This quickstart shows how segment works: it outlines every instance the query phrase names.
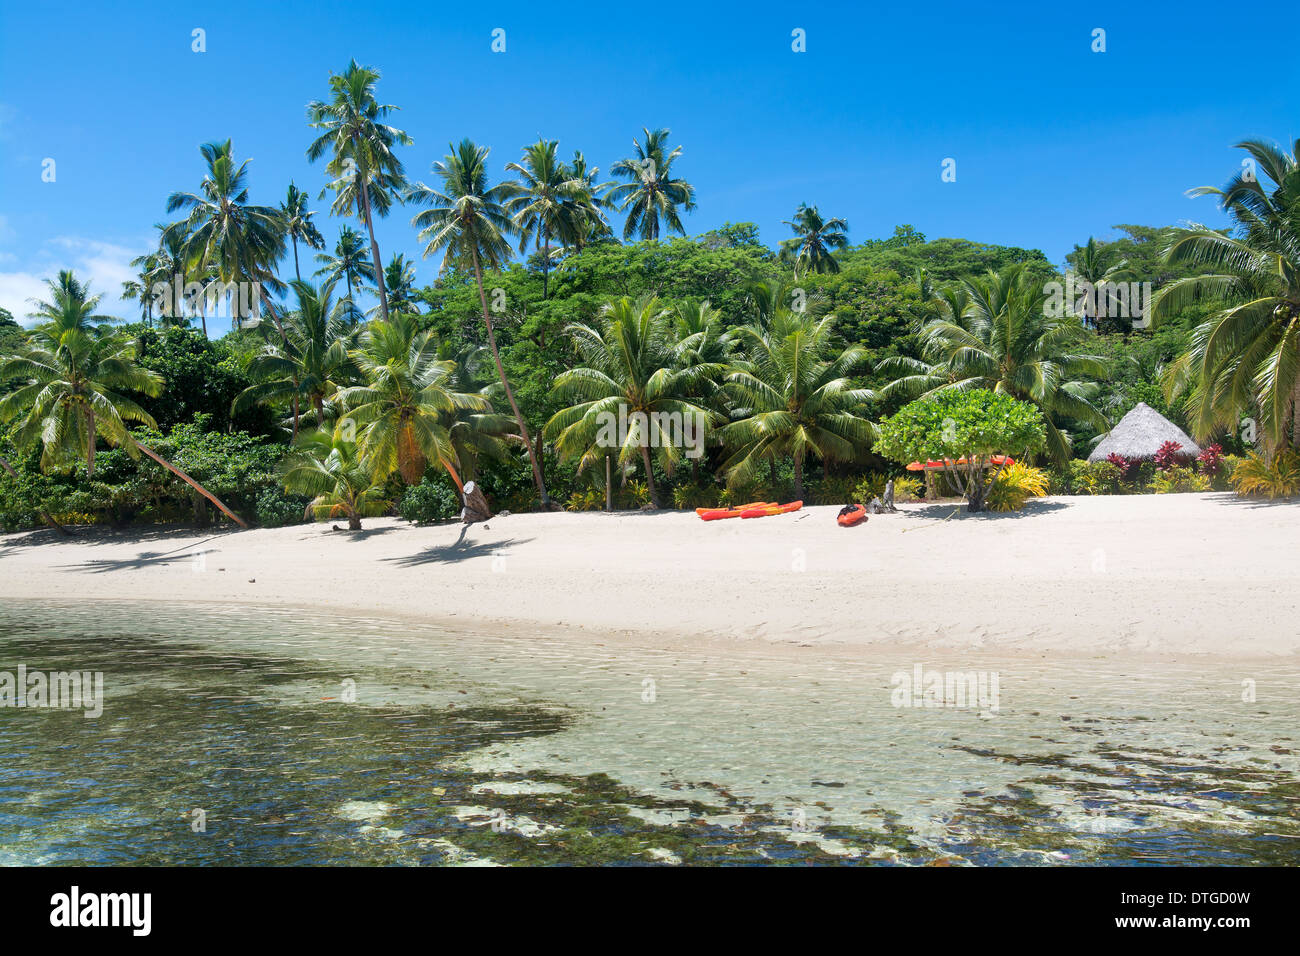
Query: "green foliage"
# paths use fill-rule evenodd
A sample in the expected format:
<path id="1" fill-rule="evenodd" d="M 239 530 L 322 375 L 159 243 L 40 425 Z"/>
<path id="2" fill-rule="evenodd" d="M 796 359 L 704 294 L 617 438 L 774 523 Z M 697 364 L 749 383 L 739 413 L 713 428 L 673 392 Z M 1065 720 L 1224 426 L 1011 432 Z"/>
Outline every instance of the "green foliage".
<path id="1" fill-rule="evenodd" d="M 397 506 L 398 513 L 404 520 L 418 524 L 426 524 L 448 520 L 458 516 L 461 509 L 461 503 L 455 490 L 445 476 L 431 479 L 427 476 L 417 484 L 407 488 Z"/>
<path id="2" fill-rule="evenodd" d="M 1019 401 L 1004 393 L 974 388 L 967 391 L 942 391 L 908 405 L 880 423 L 876 451 L 903 464 L 913 461 L 944 460 L 952 462 L 945 471 L 961 483 L 971 511 L 981 511 L 995 468 L 986 467 L 994 454 L 1030 454 L 1041 449 L 1046 439 L 1042 414 L 1032 405 Z M 961 459 L 967 460 L 965 465 L 956 464 Z"/>
<path id="3" fill-rule="evenodd" d="M 1158 494 L 1200 492 L 1212 491 L 1212 482 L 1210 476 L 1198 473 L 1189 466 L 1177 465 L 1158 472 L 1153 477 L 1151 488 L 1153 492 Z"/>
<path id="4" fill-rule="evenodd" d="M 1228 480 L 1239 495 L 1272 499 L 1293 497 L 1300 493 L 1300 453 L 1289 449 L 1277 452 L 1270 461 L 1260 453 L 1253 453 L 1235 464 Z"/>
<path id="5" fill-rule="evenodd" d="M 988 498 L 989 508 L 994 511 L 1005 512 L 1021 510 L 1030 497 L 1042 497 L 1047 493 L 1049 478 L 1046 472 L 1021 462 L 1017 462 L 1000 471 L 989 489 Z"/>
<path id="6" fill-rule="evenodd" d="M 306 509 L 311 499 L 305 496 L 285 493 L 278 488 L 266 488 L 258 497 L 255 506 L 255 515 L 258 524 L 264 527 L 272 528 L 303 523 L 307 521 Z"/>

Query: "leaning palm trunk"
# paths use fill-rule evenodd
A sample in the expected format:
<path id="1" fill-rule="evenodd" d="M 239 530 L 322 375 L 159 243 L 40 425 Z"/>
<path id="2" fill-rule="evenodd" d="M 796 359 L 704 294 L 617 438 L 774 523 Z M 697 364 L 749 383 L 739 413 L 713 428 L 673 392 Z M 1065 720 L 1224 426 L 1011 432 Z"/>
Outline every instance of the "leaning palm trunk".
<path id="1" fill-rule="evenodd" d="M 375 270 L 375 282 L 379 297 L 382 318 L 386 322 L 389 316 L 388 303 L 385 288 L 383 268 L 379 250 L 374 232 L 368 186 L 363 178 L 361 185 L 361 194 L 365 223 L 369 233 L 373 265 Z"/>
<path id="2" fill-rule="evenodd" d="M 72 536 L 72 532 L 59 523 L 44 509 L 39 509 L 38 512 L 43 521 L 50 527 L 56 530 L 66 536 Z M 0 457 L 0 466 L 12 477 L 17 480 L 18 476 L 15 470 L 11 464 L 7 459 Z"/>
<path id="3" fill-rule="evenodd" d="M 215 505 L 219 510 L 233 521 L 240 527 L 245 529 L 249 526 L 214 495 L 187 474 L 144 445 L 137 443 L 137 447 L 153 460 L 182 479 Z"/>
<path id="4" fill-rule="evenodd" d="M 480 264 L 476 249 L 473 253 L 473 265 L 480 297 L 481 307 L 490 346 L 499 376 L 528 454 L 543 508 L 549 508 L 550 502 L 537 456 L 534 450 L 526 424 L 518 406 L 506 375 L 499 353 L 495 338 L 494 331 L 487 306 Z"/>

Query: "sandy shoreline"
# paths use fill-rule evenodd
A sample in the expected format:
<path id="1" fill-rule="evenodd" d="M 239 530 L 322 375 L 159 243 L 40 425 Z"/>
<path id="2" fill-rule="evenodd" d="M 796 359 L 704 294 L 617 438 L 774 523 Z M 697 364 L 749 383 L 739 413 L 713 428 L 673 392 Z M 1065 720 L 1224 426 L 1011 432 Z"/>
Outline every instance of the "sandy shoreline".
<path id="1" fill-rule="evenodd" d="M 71 542 L 46 531 L 0 536 L 0 598 L 191 601 L 290 606 L 418 620 L 496 635 L 560 633 L 661 647 L 734 647 L 737 640 L 761 641 L 764 648 L 811 647 L 830 657 L 909 647 L 968 654 L 1182 659 L 1189 656 L 1247 659 L 1299 654 L 1300 505 L 1246 502 L 1224 494 L 1043 499 L 1016 516 L 968 516 L 946 505 L 911 505 L 853 530 L 835 526 L 835 507 L 814 507 L 790 516 L 705 523 L 685 513 L 508 515 L 463 532 L 459 524 L 418 528 L 394 519 L 374 519 L 361 534 L 335 533 L 322 524 L 214 534 L 181 530 L 87 532 Z"/>

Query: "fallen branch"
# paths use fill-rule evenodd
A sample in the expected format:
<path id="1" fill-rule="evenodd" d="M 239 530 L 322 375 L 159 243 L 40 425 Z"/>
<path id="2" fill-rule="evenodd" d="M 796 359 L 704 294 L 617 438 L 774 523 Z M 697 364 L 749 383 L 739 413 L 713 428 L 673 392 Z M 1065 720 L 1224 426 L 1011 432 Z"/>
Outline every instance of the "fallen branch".
<path id="1" fill-rule="evenodd" d="M 144 445 L 137 443 L 137 447 L 152 459 L 177 476 L 194 488 L 241 528 L 248 529 L 248 524 L 240 518 L 213 494 L 184 472 Z"/>

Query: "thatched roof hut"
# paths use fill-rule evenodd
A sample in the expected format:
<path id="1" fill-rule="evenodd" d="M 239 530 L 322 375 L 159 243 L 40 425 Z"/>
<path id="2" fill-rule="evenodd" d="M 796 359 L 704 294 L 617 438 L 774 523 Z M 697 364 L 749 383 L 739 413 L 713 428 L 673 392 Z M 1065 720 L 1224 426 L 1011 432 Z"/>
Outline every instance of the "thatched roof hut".
<path id="1" fill-rule="evenodd" d="M 1159 413 L 1144 403 L 1139 403 L 1119 421 L 1088 457 L 1089 462 L 1104 461 L 1110 454 L 1117 454 L 1132 460 L 1151 460 L 1166 441 L 1174 441 L 1182 446 L 1180 453 L 1192 457 L 1199 455 L 1202 449 L 1183 431 Z"/>

